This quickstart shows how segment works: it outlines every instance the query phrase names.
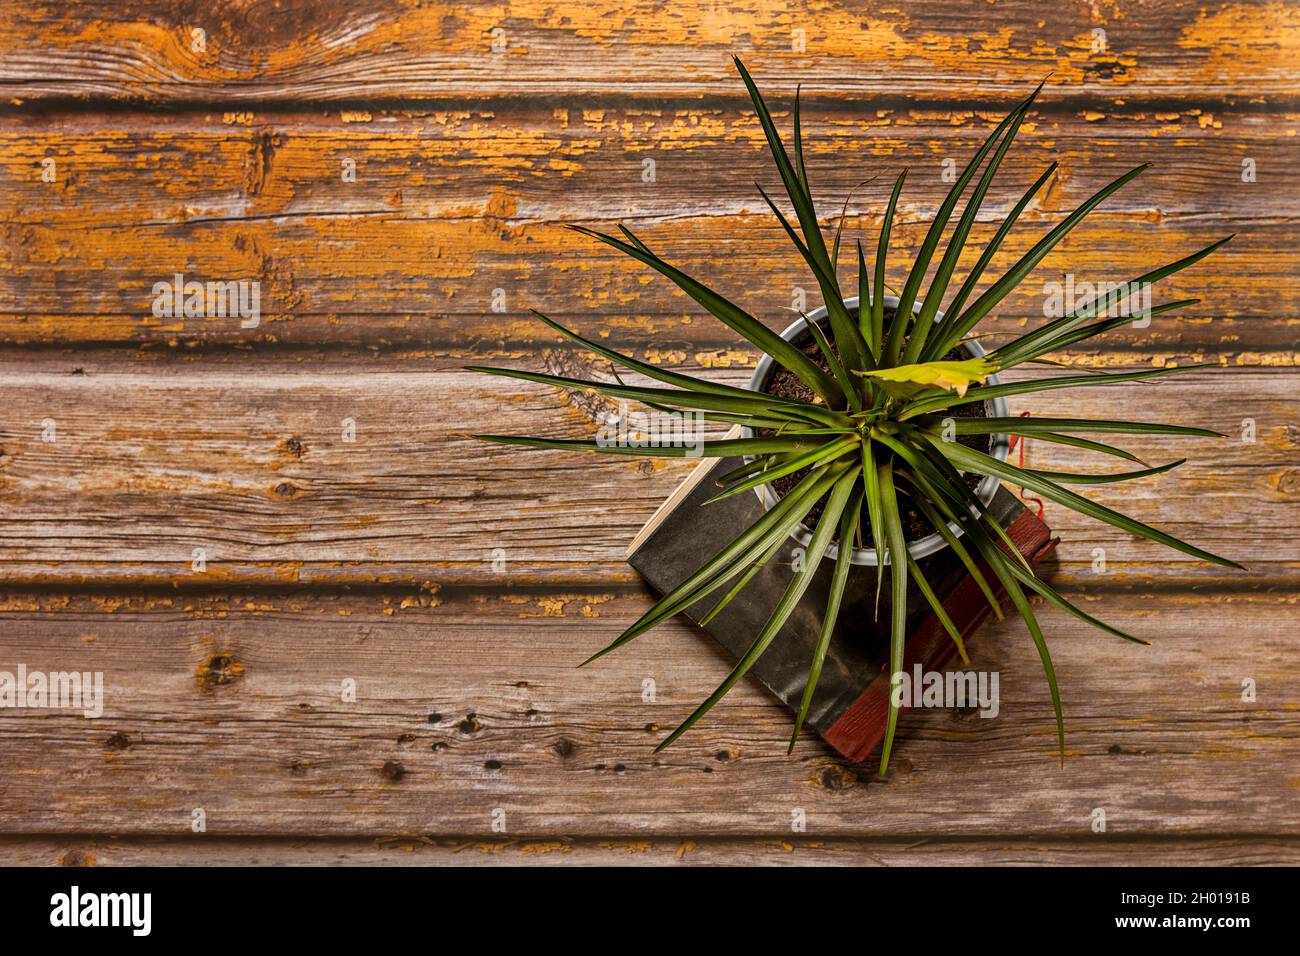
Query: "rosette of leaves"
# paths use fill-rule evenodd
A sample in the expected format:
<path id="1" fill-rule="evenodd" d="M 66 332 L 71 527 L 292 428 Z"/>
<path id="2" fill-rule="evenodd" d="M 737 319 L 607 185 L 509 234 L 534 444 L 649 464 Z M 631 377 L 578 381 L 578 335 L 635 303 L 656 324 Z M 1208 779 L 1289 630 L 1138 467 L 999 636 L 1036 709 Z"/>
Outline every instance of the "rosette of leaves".
<path id="1" fill-rule="evenodd" d="M 759 191 L 816 281 L 827 308 L 826 328 L 807 322 L 824 361 L 818 361 L 721 294 L 672 265 L 623 225 L 618 236 L 570 226 L 660 273 L 711 314 L 804 383 L 814 396 L 805 402 L 743 389 L 660 368 L 587 339 L 540 314 L 536 316 L 561 335 L 653 385 L 583 380 L 529 371 L 475 366 L 472 370 L 635 402 L 662 411 L 692 410 L 715 422 L 748 427 L 752 436 L 704 442 L 704 456 L 743 456 L 745 463 L 721 477 L 721 497 L 748 492 L 779 477 L 805 471 L 801 481 L 587 663 L 615 650 L 703 599 L 717 594 L 709 618 L 738 597 L 760 568 L 822 502 L 803 561 L 756 639 L 719 687 L 658 746 L 670 746 L 724 696 L 768 649 L 800 600 L 833 541 L 870 543 L 876 553 L 877 598 L 887 579 L 892 601 L 889 652 L 891 674 L 902 669 L 909 576 L 966 660 L 962 637 L 908 551 L 901 515 L 908 500 L 960 560 L 1000 620 L 1003 616 L 994 581 L 1026 624 L 1045 671 L 1063 757 L 1064 733 L 1060 696 L 1047 643 L 1030 602 L 1032 594 L 1119 639 L 1147 643 L 1086 613 L 1038 577 L 964 478 L 965 474 L 993 476 L 1093 518 L 1213 564 L 1242 567 L 1078 494 L 1070 486 L 1137 480 L 1171 470 L 1183 460 L 1151 467 L 1133 453 L 1087 435 L 1216 436 L 1212 430 L 1179 425 L 1076 418 L 947 417 L 955 406 L 1060 388 L 1106 386 L 1175 374 L 1206 366 L 1170 367 L 1114 374 L 1088 372 L 985 385 L 988 376 L 1029 363 L 1055 364 L 1043 356 L 1132 322 L 1131 316 L 1106 317 L 1114 301 L 1102 296 L 975 359 L 947 358 L 1088 214 L 1147 167 L 1138 165 L 1089 197 L 1006 270 L 981 286 L 987 269 L 1020 216 L 1057 167 L 1054 162 L 1025 190 L 957 285 L 953 279 L 987 192 L 1041 86 L 999 122 L 956 179 L 908 267 L 892 322 L 883 306 L 891 232 L 906 170 L 896 178 L 870 253 L 856 242 L 856 316 L 847 305 L 838 279 L 843 217 L 829 242 L 816 215 L 804 159 L 797 91 L 793 108 L 793 155 L 788 152 L 758 89 L 738 57 L 735 64 L 748 90 L 793 211 L 795 225 L 760 186 Z M 1098 474 L 1050 472 L 1016 466 L 954 440 L 955 435 L 1021 435 L 1137 463 L 1138 469 Z M 790 743 L 792 749 L 807 713 L 837 620 L 853 550 L 841 545 L 834 563 L 830 593 Z M 650 456 L 699 455 L 698 447 L 632 447 L 582 440 L 483 434 L 482 439 L 532 448 Z M 1129 280 L 1130 289 L 1152 284 L 1202 260 L 1229 237 Z M 895 733 L 898 707 L 891 701 L 879 767 L 886 772 Z M 1194 305 L 1196 298 L 1154 305 L 1152 315 Z M 966 204 L 949 231 L 963 194 Z"/>

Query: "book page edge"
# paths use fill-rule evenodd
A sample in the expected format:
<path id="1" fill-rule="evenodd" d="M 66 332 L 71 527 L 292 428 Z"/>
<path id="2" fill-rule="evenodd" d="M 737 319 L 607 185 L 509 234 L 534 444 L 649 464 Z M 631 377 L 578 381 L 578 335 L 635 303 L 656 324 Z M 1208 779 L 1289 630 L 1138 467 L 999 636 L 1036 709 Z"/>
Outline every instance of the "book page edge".
<path id="1" fill-rule="evenodd" d="M 700 462 L 687 478 L 678 485 L 661 504 L 643 527 L 639 530 L 626 549 L 624 555 L 625 560 L 629 559 L 643 544 L 669 513 L 677 507 L 682 501 L 717 463 L 718 459 L 710 458 Z M 740 434 L 740 426 L 735 426 L 723 438 L 728 439 L 738 438 Z"/>

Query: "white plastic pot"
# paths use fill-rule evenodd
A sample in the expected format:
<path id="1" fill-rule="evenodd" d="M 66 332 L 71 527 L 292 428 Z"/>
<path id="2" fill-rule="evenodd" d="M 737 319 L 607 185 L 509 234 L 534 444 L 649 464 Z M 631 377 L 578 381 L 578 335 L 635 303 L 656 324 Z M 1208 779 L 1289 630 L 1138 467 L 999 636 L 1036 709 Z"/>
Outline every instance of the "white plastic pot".
<path id="1" fill-rule="evenodd" d="M 941 534 L 935 533 L 908 544 L 909 555 L 917 559 L 932 554 L 948 546 Z M 748 386 L 752 391 L 761 392 L 776 366 L 772 358 L 764 354 L 757 367 Z M 1001 482 L 995 477 L 986 475 L 976 489 L 976 494 L 985 505 L 990 504 Z M 875 548 L 853 549 L 850 561 L 856 565 L 874 566 L 879 562 Z M 1009 438 L 1004 435 L 993 435 L 989 455 L 1006 462 L 1009 452 Z M 801 318 L 782 332 L 782 338 L 793 343 L 807 335 L 805 319 Z M 1006 399 L 996 398 L 985 402 L 988 417 L 1009 417 Z M 764 484 L 755 489 L 766 509 L 775 506 L 779 498 L 770 485 Z M 983 357 L 986 351 L 975 341 L 970 340 L 959 347 L 971 357 Z M 811 532 L 801 523 L 791 536 L 806 548 L 811 541 Z M 808 316 L 826 329 L 827 309 L 823 306 Z M 838 559 L 838 544 L 831 544 L 824 557 L 832 561 Z M 894 296 L 885 296 L 885 307 L 896 309 L 900 301 Z M 845 304 L 851 312 L 858 304 L 858 298 L 845 299 Z M 949 527 L 958 537 L 963 533 L 957 525 L 950 523 Z M 986 384 L 998 384 L 996 375 L 989 377 Z M 752 437 L 752 431 L 746 428 L 741 431 L 745 437 Z M 936 323 L 944 317 L 941 311 L 935 318 Z M 914 314 L 920 307 L 919 302 L 914 308 Z"/>

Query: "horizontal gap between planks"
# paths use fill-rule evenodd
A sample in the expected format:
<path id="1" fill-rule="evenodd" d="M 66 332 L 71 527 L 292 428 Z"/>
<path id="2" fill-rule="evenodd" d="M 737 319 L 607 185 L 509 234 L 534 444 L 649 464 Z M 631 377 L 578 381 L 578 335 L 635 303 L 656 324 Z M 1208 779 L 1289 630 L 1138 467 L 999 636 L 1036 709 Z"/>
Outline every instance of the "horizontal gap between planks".
<path id="1" fill-rule="evenodd" d="M 1168 846 L 1203 844 L 1232 844 L 1244 846 L 1279 843 L 1300 848 L 1300 833 L 1259 834 L 1230 831 L 1171 832 L 1167 830 L 1134 830 L 1101 835 L 1069 833 L 1052 834 L 1007 832 L 994 835 L 907 833 L 853 837 L 797 837 L 776 830 L 718 834 L 696 833 L 645 833 L 645 844 L 689 841 L 702 846 L 732 846 L 745 843 L 765 845 L 785 843 L 797 848 L 895 847 L 903 850 L 925 846 L 978 847 L 1023 843 L 1028 848 L 1092 848 L 1101 851 L 1116 845 L 1149 844 Z M 470 840 L 504 848 L 551 838 L 572 846 L 599 848 L 608 844 L 625 845 L 637 837 L 627 832 L 573 837 L 530 834 L 506 839 L 494 834 L 450 833 L 378 833 L 366 836 L 231 834 L 210 834 L 197 838 L 164 832 L 139 832 L 124 836 L 73 830 L 34 830 L 20 834 L 0 834 L 0 850 L 9 850 L 46 837 L 70 841 L 106 841 L 117 846 L 156 845 L 193 848 L 198 852 L 214 844 L 238 844 L 254 846 L 299 845 L 380 847 L 386 844 L 425 843 L 453 848 Z"/>
<path id="2" fill-rule="evenodd" d="M 195 358 L 236 358 L 252 366 L 263 361 L 274 364 L 281 356 L 308 357 L 316 355 L 344 366 L 350 361 L 371 363 L 377 358 L 422 360 L 443 363 L 412 368 L 391 367 L 383 371 L 418 373 L 460 371 L 462 363 L 483 361 L 497 355 L 517 360 L 521 352 L 539 356 L 558 349 L 584 355 L 585 351 L 539 324 L 537 340 L 468 342 L 451 337 L 406 338 L 396 341 L 370 343 L 362 339 L 310 340 L 238 338 L 236 333 L 142 331 L 139 337 L 128 339 L 65 339 L 41 341 L 0 337 L 6 355 L 0 356 L 0 370 L 15 353 L 50 358 L 63 354 L 77 367 L 134 354 L 151 359 L 173 357 L 199 371 Z M 1045 356 L 1073 367 L 1110 356 L 1132 361 L 1102 363 L 1109 372 L 1149 367 L 1153 358 L 1196 357 L 1194 364 L 1219 362 L 1219 367 L 1289 375 L 1300 362 L 1300 349 L 1278 349 L 1275 344 L 1244 340 L 1227 345 L 1206 344 L 1117 342 L 1093 349 L 1074 348 Z M 644 336 L 630 334 L 600 343 L 636 357 L 639 350 L 669 342 L 697 352 L 741 349 L 753 351 L 753 363 L 742 367 L 750 371 L 759 359 L 758 350 L 742 339 L 704 335 L 686 336 L 650 333 Z M 405 313 L 379 313 L 343 316 L 333 313 L 294 314 L 293 319 L 315 318 L 330 319 L 399 318 Z M 649 320 L 680 318 L 682 312 L 630 312 L 621 314 Z M 689 362 L 660 364 L 669 369 L 697 368 L 703 375 L 718 372 Z M 558 313 L 546 313 L 553 319 L 572 328 L 576 317 Z M 446 313 L 426 313 L 424 318 L 449 320 L 464 317 Z M 502 315 L 502 321 L 521 321 L 532 317 Z M 400 330 L 392 331 L 391 338 L 397 338 Z"/>
<path id="3" fill-rule="evenodd" d="M 0 116 L 21 115 L 59 116 L 132 114 L 176 115 L 255 111 L 259 126 L 275 118 L 263 119 L 262 114 L 352 111 L 488 110 L 509 108 L 656 109 L 675 110 L 750 109 L 750 101 L 744 93 L 721 93 L 697 87 L 698 92 L 604 91 L 558 93 L 528 90 L 475 93 L 458 90 L 418 97 L 377 95 L 340 98 L 231 95 L 161 99 L 144 94 L 57 94 L 0 102 Z M 1293 112 L 1300 108 L 1300 90 L 1260 95 L 1190 87 L 1180 94 L 1129 87 L 1071 91 L 1047 89 L 1035 103 L 1038 114 L 1068 114 L 1095 107 L 1101 111 L 1114 110 L 1116 97 L 1123 98 L 1125 111 L 1146 110 L 1169 112 L 1193 106 L 1207 112 L 1230 109 L 1266 114 Z M 838 111 L 864 110 L 1008 111 L 1033 88 L 1030 82 L 996 89 L 984 96 L 941 96 L 922 91 L 881 95 L 868 90 L 821 92 L 803 90 L 799 99 L 805 115 L 815 110 Z M 794 89 L 774 88 L 772 78 L 767 78 L 765 97 L 775 112 L 787 111 L 793 103 Z M 38 85 L 35 80 L 0 81 L 0 90 Z M 87 81 L 40 81 L 40 86 L 81 85 Z"/>
<path id="4" fill-rule="evenodd" d="M 450 567 L 432 567 L 422 573 L 395 571 L 393 580 L 376 582 L 375 577 L 384 573 L 381 565 L 369 565 L 354 578 L 339 577 L 334 563 L 328 564 L 325 577 L 303 581 L 284 581 L 252 576 L 246 579 L 220 578 L 209 583 L 201 580 L 97 572 L 94 578 L 24 579 L 0 561 L 0 577 L 8 581 L 0 594 L 10 598 L 25 596 L 115 596 L 128 593 L 143 600 L 178 596 L 241 599 L 252 597 L 307 595 L 325 598 L 411 595 L 431 580 L 438 585 L 436 592 L 440 604 L 468 602 L 483 595 L 502 594 L 549 596 L 561 590 L 577 599 L 584 595 L 627 597 L 650 593 L 649 588 L 627 567 L 625 576 L 614 570 L 606 580 L 592 580 L 589 563 L 572 563 L 573 576 L 490 581 L 477 564 L 472 572 L 480 581 L 458 578 Z M 1270 601 L 1294 592 L 1300 573 L 1295 561 L 1256 562 L 1254 574 L 1246 572 L 1238 581 L 1211 571 L 1198 576 L 1195 565 L 1188 563 L 1185 572 L 1169 579 L 1153 578 L 1133 580 L 1125 575 L 1128 566 L 1114 561 L 1105 575 L 1088 576 L 1086 589 L 1073 579 L 1057 580 L 1057 588 L 1064 596 L 1185 593 L 1206 597 L 1247 595 Z M 1086 562 L 1059 566 L 1060 570 L 1082 571 Z M 1059 578 L 1052 567 L 1043 579 L 1050 583 Z M 1136 566 L 1138 575 L 1155 563 Z M 300 571 L 310 571 L 310 562 L 303 562 Z"/>

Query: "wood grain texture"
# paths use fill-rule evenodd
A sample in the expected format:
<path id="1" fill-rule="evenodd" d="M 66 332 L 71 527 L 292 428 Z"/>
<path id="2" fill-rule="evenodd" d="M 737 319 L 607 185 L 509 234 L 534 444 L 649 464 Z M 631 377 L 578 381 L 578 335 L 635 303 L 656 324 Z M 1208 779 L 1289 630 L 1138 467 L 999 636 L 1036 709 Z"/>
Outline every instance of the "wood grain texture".
<path id="1" fill-rule="evenodd" d="M 182 348 L 206 339 L 249 347 L 336 342 L 363 348 L 388 346 L 507 351 L 553 340 L 526 312 L 535 307 L 587 333 L 629 328 L 617 344 L 646 343 L 665 352 L 691 345 L 727 354 L 744 343 L 688 304 L 670 284 L 584 243 L 559 225 L 521 226 L 519 237 L 503 238 L 490 224 L 364 220 L 283 228 L 259 220 L 172 236 L 167 229 L 110 226 L 100 233 L 32 227 L 14 247 L 16 257 L 8 264 L 16 311 L 1 314 L 5 338 L 17 344 L 145 341 Z M 1262 226 L 1218 255 L 1214 265 L 1160 282 L 1156 301 L 1169 301 L 1221 288 L 1225 297 L 1186 308 L 1182 317 L 1156 316 L 1148 328 L 1116 330 L 1114 343 L 1145 355 L 1222 355 L 1236 364 L 1296 364 L 1296 265 L 1290 252 L 1298 239 L 1295 226 Z M 759 314 L 775 330 L 790 324 L 797 288 L 812 295 L 815 287 L 769 219 L 755 216 L 644 229 L 646 239 L 667 252 L 675 266 L 713 278 L 713 286 Z M 987 331 L 1017 331 L 1043 318 L 1043 284 L 1067 272 L 1122 283 L 1228 235 L 1223 225 L 1190 225 L 1183 229 L 1129 223 L 1093 246 L 1070 243 L 1068 270 L 1057 268 L 1013 294 Z M 261 282 L 263 316 L 251 335 L 234 319 L 156 319 L 151 313 L 154 284 L 178 273 L 202 281 L 212 276 Z M 1039 236 L 1028 233 L 1006 243 L 1009 267 Z M 54 263 L 26 258 L 27 245 L 46 248 Z M 1158 240 L 1162 251 L 1155 262 L 1149 251 Z M 653 318 L 643 324 L 634 318 L 646 310 Z M 494 297 L 506 308 L 493 314 Z M 18 289 L 25 307 L 16 310 Z"/>
<path id="2" fill-rule="evenodd" d="M 1300 726 L 1296 687 L 1300 425 L 1296 408 L 1300 192 L 1292 167 L 1300 121 L 1300 15 L 1278 0 L 1109 0 L 1088 4 L 951 0 L 698 3 L 267 3 L 75 2 L 0 6 L 0 669 L 100 670 L 109 688 L 104 717 L 0 708 L 0 862 L 42 865 L 219 864 L 974 864 L 1297 863 Z M 1090 611 L 1155 641 L 1132 647 L 1044 610 L 1066 707 L 1069 756 L 1061 768 L 1040 664 L 1022 628 L 989 626 L 973 642 L 977 665 L 1000 672 L 1002 711 L 995 721 L 949 710 L 905 713 L 891 776 L 846 763 L 809 737 L 787 758 L 788 713 L 745 682 L 677 746 L 656 757 L 652 748 L 725 675 L 730 663 L 696 631 L 676 621 L 584 671 L 573 666 L 636 619 L 651 599 L 622 559 L 624 545 L 693 464 L 509 451 L 472 441 L 473 431 L 590 435 L 603 402 L 460 371 L 469 362 L 606 376 L 527 315 L 533 307 L 634 356 L 737 385 L 748 380 L 755 352 L 659 278 L 562 228 L 628 223 L 654 247 L 781 329 L 810 279 L 755 191 L 776 182 L 730 53 L 746 57 L 785 129 L 801 82 L 809 165 L 824 222 L 845 211 L 846 236 L 875 236 L 887 181 L 909 167 L 890 278 L 896 286 L 945 190 L 945 161 L 961 163 L 1016 97 L 1051 73 L 973 235 L 983 242 L 1027 183 L 1052 159 L 1062 165 L 996 261 L 1006 266 L 1088 195 L 1138 162 L 1154 168 L 1102 205 L 980 329 L 995 336 L 1041 322 L 1048 280 L 1122 281 L 1233 232 L 1227 248 L 1158 288 L 1156 300 L 1200 296 L 1200 304 L 1052 358 L 1111 370 L 1207 361 L 1219 367 L 1155 384 L 1044 394 L 1012 410 L 1208 425 L 1228 438 L 1142 441 L 1152 462 L 1189 457 L 1171 476 L 1085 493 L 1250 567 L 1241 574 L 1208 567 L 1048 504 L 1046 518 L 1063 539 L 1051 580 Z M 152 285 L 179 272 L 192 279 L 260 281 L 262 320 L 154 317 Z M 1084 463 L 1031 439 L 1026 464 L 1066 471 Z M 201 806 L 209 832 L 189 829 Z"/>
<path id="3" fill-rule="evenodd" d="M 79 110 L 7 114 L 0 129 L 0 171 L 6 222 L 104 225 L 105 218 L 174 224 L 240 217 L 281 219 L 382 214 L 389 218 L 497 218 L 510 222 L 682 217 L 684 200 L 695 217 L 768 212 L 753 184 L 778 182 L 751 106 L 723 101 L 696 106 L 543 107 L 516 99 L 490 109 L 291 112 L 281 109 L 230 114 L 199 109 L 151 117 L 126 113 L 109 128 Z M 1058 161 L 1061 172 L 1030 213 L 1058 216 L 1134 165 L 1148 161 L 1154 168 L 1141 182 L 1114 195 L 1095 216 L 1134 219 L 1221 218 L 1231 220 L 1294 218 L 1300 197 L 1286 170 L 1300 118 L 1296 112 L 1266 113 L 1246 105 L 1214 111 L 1111 105 L 1104 111 L 1057 109 L 1043 103 L 1022 127 L 982 217 L 996 220 L 1048 163 Z M 926 219 L 952 185 L 943 179 L 943 162 L 971 155 L 1014 101 L 991 108 L 939 110 L 928 103 L 898 110 L 806 102 L 802 114 L 807 166 L 827 219 L 851 196 L 849 227 L 860 209 L 876 215 L 893 179 L 905 165 L 910 169 L 899 222 Z M 40 180 L 41 159 L 62 159 L 63 174 L 55 184 Z M 1255 160 L 1256 181 L 1242 182 L 1242 158 Z M 791 122 L 788 104 L 773 104 L 781 126 Z M 340 175 L 345 158 L 356 162 L 355 182 Z M 645 157 L 657 160 L 653 182 L 642 176 Z M 874 189 L 860 185 L 875 175 Z"/>
<path id="4" fill-rule="evenodd" d="M 1001 711 L 995 720 L 955 711 L 906 712 L 890 778 L 847 765 L 807 736 L 787 757 L 788 712 L 753 684 L 740 685 L 680 744 L 656 756 L 651 750 L 725 675 L 731 663 L 685 624 L 666 625 L 586 670 L 573 666 L 649 605 L 643 593 L 449 590 L 365 597 L 114 595 L 10 595 L 0 616 L 3 652 L 36 668 L 104 670 L 105 709 L 98 721 L 60 711 L 0 711 L 11 771 L 0 799 L 0 828 L 7 832 L 185 835 L 195 807 L 205 810 L 208 833 L 325 835 L 417 833 L 492 837 L 493 810 L 503 808 L 511 835 L 791 834 L 792 811 L 805 811 L 808 837 L 1087 836 L 1094 807 L 1106 808 L 1107 832 L 1133 835 L 1299 834 L 1293 807 L 1300 753 L 1300 704 L 1290 662 L 1296 595 L 1110 595 L 1098 612 L 1137 629 L 1153 646 L 1127 645 L 1052 611 L 1043 615 L 1064 690 L 1068 756 L 1058 765 L 1050 704 L 1032 644 L 1020 625 L 988 626 L 971 647 L 976 666 L 1001 672 Z M 1256 681 L 1258 701 L 1241 700 L 1245 676 Z M 356 681 L 357 701 L 342 702 L 343 680 Z M 1226 615 L 1249 642 L 1223 632 Z M 655 681 L 654 702 L 643 700 L 645 679 Z"/>
<path id="5" fill-rule="evenodd" d="M 176 4 L 159 0 L 133 0 L 125 5 L 83 1 L 53 6 L 11 6 L 4 13 L 1 79 L 16 98 L 67 97 L 165 102 L 212 98 L 251 104 L 264 100 L 430 99 L 497 93 L 549 95 L 698 95 L 735 91 L 728 57 L 742 52 L 762 74 L 795 75 L 821 90 L 858 95 L 951 94 L 959 76 L 961 96 L 976 98 L 1002 93 L 1009 85 L 1052 73 L 1067 95 L 1122 92 L 1126 97 L 1293 96 L 1300 24 L 1293 6 L 1279 1 L 1045 4 L 1029 0 L 1004 0 L 995 4 L 918 0 L 903 5 L 880 2 L 818 2 L 798 7 L 756 0 L 728 4 L 725 9 L 699 0 L 670 4 L 657 0 L 568 4 L 519 0 L 508 5 L 388 0 L 361 8 L 340 2 L 312 4 L 310 16 L 267 3 Z M 203 50 L 196 50 L 192 30 L 204 29 Z M 1096 29 L 1106 32 L 1100 49 Z"/>
<path id="6" fill-rule="evenodd" d="M 557 314 L 581 328 L 670 349 L 688 337 L 698 345 L 735 346 L 739 340 L 702 314 L 665 279 L 561 227 L 576 220 L 610 230 L 624 219 L 673 260 L 779 327 L 789 323 L 797 290 L 816 287 L 752 185 L 772 180 L 751 113 L 735 109 L 578 110 L 515 105 L 507 110 L 381 115 L 364 122 L 272 115 L 226 125 L 210 114 L 94 132 L 84 119 L 46 118 L 33 139 L 25 122 L 0 140 L 0 178 L 11 254 L 0 266 L 0 340 L 18 344 L 143 342 L 184 347 L 196 342 L 499 349 L 538 343 L 528 307 Z M 1042 318 L 1048 281 L 1124 281 L 1234 232 L 1235 242 L 1196 268 L 1159 284 L 1158 299 L 1217 294 L 1181 316 L 1158 316 L 1148 328 L 1117 330 L 1109 347 L 1142 350 L 1190 348 L 1255 363 L 1292 364 L 1300 316 L 1296 230 L 1300 191 L 1288 171 L 1298 116 L 1124 110 L 1111 114 L 1047 115 L 1035 124 L 975 235 L 986 240 L 1024 185 L 1055 157 L 1062 169 L 1007 242 L 1000 262 L 1008 266 L 1071 209 L 1138 161 L 1156 164 L 1138 183 L 1116 195 L 1003 304 L 988 330 L 1013 330 Z M 870 121 L 839 110 L 809 114 L 810 158 L 826 215 L 834 215 L 859 182 L 877 174 L 882 180 L 855 193 L 844 221 L 848 237 L 875 237 L 886 181 L 905 165 L 913 168 L 895 235 L 894 284 L 946 188 L 943 165 L 970 154 L 996 114 L 929 110 L 884 113 Z M 263 321 L 251 331 L 228 319 L 154 317 L 152 287 L 176 274 L 260 281 Z M 41 161 L 50 157 L 60 170 L 55 184 L 40 181 Z M 356 162 L 357 181 L 342 180 L 342 160 Z M 1243 161 L 1254 163 L 1255 182 L 1243 182 Z M 646 160 L 655 162 L 654 183 L 641 179 Z"/>
<path id="7" fill-rule="evenodd" d="M 65 563 L 101 562 L 148 580 L 170 565 L 164 580 L 193 584 L 235 566 L 261 565 L 267 583 L 295 580 L 302 565 L 313 565 L 318 578 L 334 565 L 351 578 L 353 562 L 374 562 L 385 569 L 371 581 L 484 580 L 499 549 L 511 574 L 542 575 L 554 568 L 625 581 L 624 547 L 696 462 L 512 449 L 475 440 L 466 431 L 593 438 L 599 415 L 618 406 L 552 389 L 462 372 L 380 371 L 348 365 L 311 371 L 281 367 L 267 378 L 220 375 L 200 368 L 82 369 L 81 373 L 0 370 L 1 489 L 9 496 L 0 544 L 12 580 L 54 581 Z M 1293 526 L 1300 493 L 1296 462 L 1300 431 L 1290 373 L 1227 367 L 1146 383 L 1057 392 L 1013 402 L 1013 413 L 1167 421 L 1217 429 L 1228 439 L 1148 438 L 1130 444 L 1153 462 L 1189 458 L 1176 473 L 1138 483 L 1085 488 L 1086 495 L 1271 575 L 1292 571 L 1300 555 L 1251 529 Z M 1112 574 L 1131 566 L 1194 569 L 1197 581 L 1247 581 L 1250 577 L 1207 566 L 1064 508 L 1049 505 L 1049 523 L 1064 539 L 1060 560 L 1087 573 L 1093 548 L 1105 547 Z M 1085 463 L 1064 447 L 1030 440 L 1025 463 L 1048 470 L 1114 470 L 1106 460 Z M 208 571 L 190 571 L 193 549 L 204 549 Z M 717 379 L 743 385 L 748 370 L 729 370 Z M 1256 442 L 1241 441 L 1245 418 L 1256 421 Z M 343 421 L 356 422 L 356 442 L 343 441 Z M 56 422 L 57 442 L 43 441 L 45 421 Z M 1217 401 L 1227 387 L 1236 395 L 1231 405 Z"/>
<path id="8" fill-rule="evenodd" d="M 208 835 L 201 838 L 41 837 L 0 840 L 0 865 L 80 867 L 160 865 L 167 866 L 538 866 L 956 866 L 1134 866 L 1157 857 L 1166 866 L 1293 866 L 1300 857 L 1300 841 L 1284 837 L 1193 838 L 1158 841 L 1133 840 L 1113 835 L 1066 841 L 1041 838 L 1023 842 L 981 839 L 949 840 L 934 838 L 907 842 L 854 839 L 806 839 L 794 835 L 750 840 L 687 835 L 677 839 L 608 839 L 479 840 L 436 838 L 420 834 L 373 838 L 225 838 Z"/>

